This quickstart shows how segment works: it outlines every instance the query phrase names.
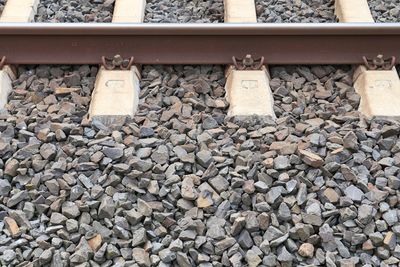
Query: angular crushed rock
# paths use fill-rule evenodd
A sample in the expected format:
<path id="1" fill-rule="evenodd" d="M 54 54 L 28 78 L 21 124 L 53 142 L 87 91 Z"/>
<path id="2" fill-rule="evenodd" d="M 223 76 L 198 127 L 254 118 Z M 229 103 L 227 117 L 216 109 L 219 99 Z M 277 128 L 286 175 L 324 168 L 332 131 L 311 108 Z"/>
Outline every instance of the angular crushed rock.
<path id="1" fill-rule="evenodd" d="M 88 22 L 111 22 L 115 0 L 78 0 L 80 1 L 72 0 L 40 0 L 35 18 L 35 22 L 69 23 Z"/>
<path id="2" fill-rule="evenodd" d="M 32 261 L 33 265 L 82 266 L 88 262 L 94 266 L 298 266 L 395 266 L 400 260 L 400 213 L 399 209 L 400 181 L 400 125 L 397 121 L 364 119 L 357 111 L 360 99 L 352 86 L 352 71 L 350 67 L 314 66 L 270 67 L 271 87 L 275 101 L 276 121 L 261 117 L 229 118 L 225 115 L 229 104 L 224 99 L 224 66 L 143 66 L 138 114 L 121 125 L 107 127 L 98 122 L 89 122 L 86 118 L 97 69 L 92 66 L 37 67 L 20 67 L 8 107 L 0 116 L 0 217 L 8 223 L 0 228 L 0 265 L 5 266 L 23 265 Z M 76 88 L 69 93 L 58 94 L 60 87 Z"/>
<path id="3" fill-rule="evenodd" d="M 223 22 L 224 18 L 224 7 L 223 0 L 152 0 L 148 0 L 146 6 L 144 22 L 151 23 L 214 23 Z"/>
<path id="4" fill-rule="evenodd" d="M 334 12 L 334 0 L 255 0 L 256 6 L 257 18 L 258 22 L 265 23 L 321 23 L 336 22 Z"/>
<path id="5" fill-rule="evenodd" d="M 7 0 L 0 0 L 0 17 L 1 15 Z"/>
<path id="6" fill-rule="evenodd" d="M 368 3 L 372 14 L 374 18 L 375 22 L 400 22 L 400 2 L 397 0 L 368 0 Z"/>

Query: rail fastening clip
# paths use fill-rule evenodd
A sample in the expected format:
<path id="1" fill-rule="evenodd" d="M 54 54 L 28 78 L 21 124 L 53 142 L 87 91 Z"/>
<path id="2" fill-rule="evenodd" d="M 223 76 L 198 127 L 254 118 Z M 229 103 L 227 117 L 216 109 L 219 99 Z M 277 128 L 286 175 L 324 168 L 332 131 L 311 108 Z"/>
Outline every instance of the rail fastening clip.
<path id="1" fill-rule="evenodd" d="M 2 70 L 5 65 L 6 61 L 6 56 L 2 56 L 0 60 L 0 70 Z"/>
<path id="2" fill-rule="evenodd" d="M 132 66 L 134 62 L 134 57 L 131 57 L 127 59 L 125 59 L 120 55 L 116 54 L 113 58 L 108 58 L 104 56 L 102 56 L 102 65 L 108 70 L 113 70 L 117 69 L 124 70 L 129 70 Z"/>
<path id="3" fill-rule="evenodd" d="M 234 55 L 232 58 L 233 64 L 236 69 L 239 70 L 261 70 L 261 69 L 264 64 L 264 57 L 263 57 L 256 59 L 253 58 L 252 55 L 248 54 L 242 59 L 236 58 Z"/>
<path id="4" fill-rule="evenodd" d="M 396 57 L 394 56 L 385 59 L 383 55 L 380 54 L 375 57 L 376 58 L 370 59 L 364 56 L 363 58 L 364 64 L 368 70 L 391 70 L 394 66 L 396 61 Z"/>

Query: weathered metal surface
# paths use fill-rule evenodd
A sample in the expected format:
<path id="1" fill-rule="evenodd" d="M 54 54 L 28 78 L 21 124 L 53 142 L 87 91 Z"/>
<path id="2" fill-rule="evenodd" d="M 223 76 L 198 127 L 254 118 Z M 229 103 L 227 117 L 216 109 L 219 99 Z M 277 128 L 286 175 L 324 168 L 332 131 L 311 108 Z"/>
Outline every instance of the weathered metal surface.
<path id="1" fill-rule="evenodd" d="M 233 56 L 240 58 L 250 54 L 255 58 L 264 57 L 267 64 L 363 64 L 363 57 L 372 58 L 379 54 L 400 59 L 400 24 L 391 23 L 385 24 L 362 23 L 330 24 L 48 24 L 0 23 L 0 56 L 7 56 L 6 64 L 100 64 L 102 56 L 111 57 L 118 54 L 125 58 L 135 57 L 135 64 L 231 64 Z"/>

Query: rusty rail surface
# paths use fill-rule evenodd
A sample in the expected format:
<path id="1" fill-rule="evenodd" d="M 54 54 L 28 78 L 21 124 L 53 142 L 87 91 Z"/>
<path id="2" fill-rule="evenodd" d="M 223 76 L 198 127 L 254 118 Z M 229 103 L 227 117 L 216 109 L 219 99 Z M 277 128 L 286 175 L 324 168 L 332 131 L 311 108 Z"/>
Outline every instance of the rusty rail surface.
<path id="1" fill-rule="evenodd" d="M 264 57 L 266 64 L 363 64 L 363 57 L 374 58 L 379 54 L 397 58 L 395 63 L 399 63 L 400 53 L 400 23 L 376 24 L 372 23 L 320 24 L 119 24 L 115 23 L 111 24 L 98 23 L 94 24 L 0 23 L 0 58 L 4 56 L 6 64 L 101 64 L 103 56 L 111 58 L 118 54 L 127 59 L 134 57 L 134 64 L 232 64 L 232 57 L 242 58 L 249 53 L 255 58 Z"/>

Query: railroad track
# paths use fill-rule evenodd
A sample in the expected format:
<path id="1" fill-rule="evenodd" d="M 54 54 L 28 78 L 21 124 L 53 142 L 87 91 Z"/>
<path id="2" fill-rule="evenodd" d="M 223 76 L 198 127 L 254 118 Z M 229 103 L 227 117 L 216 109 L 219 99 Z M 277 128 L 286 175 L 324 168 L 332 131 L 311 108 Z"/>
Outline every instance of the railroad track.
<path id="1" fill-rule="evenodd" d="M 58 1 L 8 0 L 0 17 L 0 55 L 3 59 L 0 74 L 0 256 L 0 266 L 369 266 L 398 266 L 400 261 L 400 203 L 399 144 L 400 125 L 398 121 L 400 80 L 395 67 L 400 57 L 400 26 L 396 24 L 373 24 L 373 20 L 398 22 L 400 10 L 392 1 L 332 1 L 273 1 L 267 0 L 181 1 Z M 336 22 L 344 23 L 328 24 L 253 24 L 257 22 Z M 200 22 L 197 24 L 149 24 L 145 22 Z M 34 22 L 79 22 L 74 24 L 23 23 Z"/>

